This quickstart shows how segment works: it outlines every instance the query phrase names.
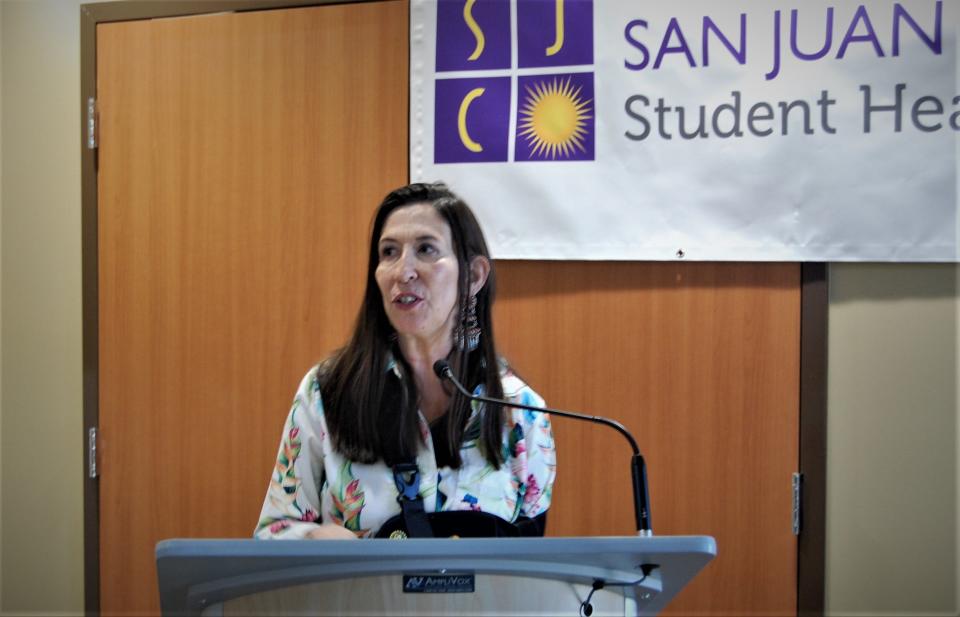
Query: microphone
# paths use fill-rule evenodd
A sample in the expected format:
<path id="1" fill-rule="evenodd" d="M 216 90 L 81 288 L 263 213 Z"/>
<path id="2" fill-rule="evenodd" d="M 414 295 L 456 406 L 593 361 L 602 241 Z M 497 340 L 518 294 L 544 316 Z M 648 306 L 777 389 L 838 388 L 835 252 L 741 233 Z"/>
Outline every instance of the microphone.
<path id="1" fill-rule="evenodd" d="M 461 394 L 469 399 L 490 404 L 547 413 L 556 416 L 575 419 L 605 425 L 616 430 L 628 440 L 633 451 L 631 464 L 632 484 L 637 530 L 638 536 L 653 536 L 650 520 L 646 465 L 634 438 L 621 423 L 601 416 L 594 416 L 544 407 L 537 407 L 488 397 L 472 395 L 456 378 L 446 360 L 437 360 L 433 366 L 434 372 L 441 381 L 449 381 Z"/>

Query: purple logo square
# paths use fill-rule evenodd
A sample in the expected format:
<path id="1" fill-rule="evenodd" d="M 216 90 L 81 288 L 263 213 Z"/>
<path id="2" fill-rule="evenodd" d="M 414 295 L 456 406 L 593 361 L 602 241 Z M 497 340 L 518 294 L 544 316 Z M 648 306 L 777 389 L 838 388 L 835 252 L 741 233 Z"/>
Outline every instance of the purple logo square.
<path id="1" fill-rule="evenodd" d="M 517 0 L 518 35 L 518 63 L 520 68 L 535 67 L 584 65 L 593 64 L 593 0 Z"/>
<path id="2" fill-rule="evenodd" d="M 471 70 L 509 69 L 511 65 L 510 21 L 510 0 L 439 0 L 437 9 L 436 72 Z"/>
<path id="3" fill-rule="evenodd" d="M 490 77 L 488 78 L 448 79 L 437 80 L 435 94 L 434 163 L 481 162 L 498 162 L 507 161 L 508 152 L 510 101 L 510 77 Z"/>
<path id="4" fill-rule="evenodd" d="M 594 160 L 595 144 L 595 111 L 593 73 L 562 74 L 521 76 L 518 82 L 518 99 L 515 156 L 515 161 L 581 161 Z"/>

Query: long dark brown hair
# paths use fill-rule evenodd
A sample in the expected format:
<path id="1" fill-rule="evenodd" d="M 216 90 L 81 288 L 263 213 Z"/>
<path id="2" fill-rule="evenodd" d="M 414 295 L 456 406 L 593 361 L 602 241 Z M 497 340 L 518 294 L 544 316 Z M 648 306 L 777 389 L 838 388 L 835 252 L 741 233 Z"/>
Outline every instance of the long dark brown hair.
<path id="1" fill-rule="evenodd" d="M 376 212 L 371 230 L 366 290 L 351 339 L 322 367 L 321 383 L 325 415 L 335 448 L 349 460 L 366 463 L 382 460 L 389 465 L 414 459 L 422 441 L 418 425 L 419 395 L 409 366 L 397 347 L 395 332 L 388 319 L 375 275 L 379 260 L 378 246 L 384 225 L 390 214 L 399 208 L 416 204 L 430 204 L 450 227 L 454 252 L 459 263 L 457 327 L 464 327 L 465 308 L 469 299 L 471 260 L 477 256 L 488 258 L 491 267 L 486 283 L 477 294 L 476 314 L 482 333 L 478 347 L 472 351 L 461 350 L 455 345 L 448 360 L 457 378 L 470 389 L 482 384 L 487 397 L 503 398 L 493 332 L 492 311 L 495 289 L 495 274 L 483 233 L 470 208 L 444 185 L 417 183 L 394 190 L 386 196 Z M 445 421 L 448 452 L 437 452 L 437 458 L 449 461 L 454 468 L 461 465 L 460 449 L 466 423 L 471 411 L 470 401 L 455 391 Z M 479 444 L 486 459 L 497 468 L 503 463 L 502 440 L 502 409 L 486 406 L 481 419 Z M 391 358 L 396 362 L 400 377 L 396 378 L 389 369 Z"/>

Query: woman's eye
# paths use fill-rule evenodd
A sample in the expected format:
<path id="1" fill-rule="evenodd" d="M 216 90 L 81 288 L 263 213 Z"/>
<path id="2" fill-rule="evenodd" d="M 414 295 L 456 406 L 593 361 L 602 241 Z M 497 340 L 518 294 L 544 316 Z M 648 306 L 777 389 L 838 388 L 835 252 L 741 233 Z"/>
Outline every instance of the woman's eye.
<path id="1" fill-rule="evenodd" d="M 386 258 L 393 257 L 396 253 L 396 248 L 391 246 L 385 246 L 380 248 L 380 255 L 381 259 Z"/>
<path id="2" fill-rule="evenodd" d="M 422 254 L 429 255 L 434 255 L 438 253 L 437 248 L 431 244 L 422 244 L 419 249 Z"/>

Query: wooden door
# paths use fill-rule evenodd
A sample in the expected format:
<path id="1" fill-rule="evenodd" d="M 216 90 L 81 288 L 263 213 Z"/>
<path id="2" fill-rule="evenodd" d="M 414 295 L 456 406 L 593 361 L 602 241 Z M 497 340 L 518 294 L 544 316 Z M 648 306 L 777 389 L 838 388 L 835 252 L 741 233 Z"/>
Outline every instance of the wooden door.
<path id="1" fill-rule="evenodd" d="M 253 530 L 295 383 L 309 366 L 344 341 L 361 298 L 370 215 L 384 192 L 407 181 L 407 2 L 384 2 L 101 24 L 97 32 L 97 94 L 101 120 L 98 187 L 99 251 L 99 368 L 101 608 L 105 614 L 157 611 L 154 542 L 167 537 L 247 537 Z M 720 544 L 720 556 L 671 609 L 680 614 L 792 614 L 796 603 L 796 544 L 790 532 L 790 475 L 797 465 L 799 322 L 799 269 L 796 265 L 498 262 L 500 280 L 497 326 L 500 348 L 552 405 L 619 417 L 635 432 L 649 463 L 654 530 L 659 534 L 713 534 Z M 552 535 L 631 534 L 627 449 L 614 434 L 557 421 L 560 476 L 550 522 Z"/>
<path id="2" fill-rule="evenodd" d="M 501 289 L 496 326 L 501 349 L 552 406 L 612 417 L 626 424 L 638 441 L 648 465 L 653 529 L 657 535 L 712 535 L 718 540 L 719 556 L 667 609 L 671 615 L 796 615 L 797 589 L 797 544 L 791 528 L 791 477 L 798 465 L 800 269 L 795 264 L 541 262 L 499 262 Z M 550 535 L 631 535 L 635 533 L 629 471 L 630 449 L 625 440 L 610 429 L 554 419 L 558 451 L 558 480 L 548 526 Z"/>
<path id="3" fill-rule="evenodd" d="M 251 537 L 274 461 L 284 418 L 296 386 L 308 367 L 344 341 L 362 294 L 369 216 L 384 194 L 407 179 L 407 3 L 400 1 L 101 24 L 98 28 L 98 96 L 101 121 L 99 183 L 101 602 L 103 614 L 156 613 L 158 606 L 153 549 L 158 540 L 171 537 Z"/>

